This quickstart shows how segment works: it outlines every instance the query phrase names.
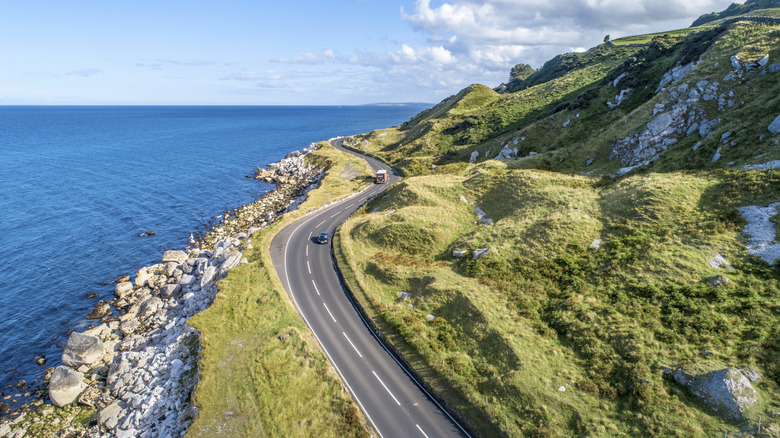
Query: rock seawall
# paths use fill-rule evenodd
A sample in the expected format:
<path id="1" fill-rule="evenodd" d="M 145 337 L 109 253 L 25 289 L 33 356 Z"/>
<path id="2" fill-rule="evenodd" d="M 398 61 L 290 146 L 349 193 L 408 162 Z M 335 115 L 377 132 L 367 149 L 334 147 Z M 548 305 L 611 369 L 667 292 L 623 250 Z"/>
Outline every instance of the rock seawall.
<path id="1" fill-rule="evenodd" d="M 47 370 L 43 379 L 48 383 L 48 398 L 59 410 L 41 400 L 22 409 L 11 419 L 0 424 L 0 437 L 49 436 L 94 437 L 182 437 L 198 412 L 190 400 L 198 377 L 199 332 L 185 323 L 187 319 L 209 307 L 218 291 L 216 283 L 233 268 L 248 261 L 243 257 L 244 250 L 252 248 L 247 238 L 254 232 L 272 223 L 283 213 L 295 209 L 323 174 L 323 169 L 306 164 L 305 156 L 316 147 L 312 146 L 254 173 L 257 179 L 277 184 L 277 188 L 256 201 L 226 213 L 222 221 L 192 240 L 188 251 L 166 251 L 159 263 L 139 269 L 132 282 L 127 275 L 117 279 L 113 301 L 98 303 L 91 315 L 102 323 L 83 332 L 71 334 L 63 353 L 63 365 Z M 83 421 L 74 406 L 87 406 L 97 411 L 97 417 Z"/>

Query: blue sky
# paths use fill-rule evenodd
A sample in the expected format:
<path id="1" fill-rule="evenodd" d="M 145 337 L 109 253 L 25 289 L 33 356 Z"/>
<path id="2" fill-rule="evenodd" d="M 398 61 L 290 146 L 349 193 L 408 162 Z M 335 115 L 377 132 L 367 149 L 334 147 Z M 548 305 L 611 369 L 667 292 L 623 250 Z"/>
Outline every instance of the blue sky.
<path id="1" fill-rule="evenodd" d="M 731 0 L 428 0 L 394 1 L 384 0 L 190 1 L 83 1 L 40 0 L 3 2 L 0 12 L 0 104 L 75 104 L 342 105 L 384 102 L 437 102 L 470 84 L 481 83 L 494 87 L 505 81 L 512 65 L 525 62 L 537 68 L 556 54 L 587 49 L 601 42 L 604 35 L 621 36 L 685 27 L 702 13 L 723 10 Z"/>

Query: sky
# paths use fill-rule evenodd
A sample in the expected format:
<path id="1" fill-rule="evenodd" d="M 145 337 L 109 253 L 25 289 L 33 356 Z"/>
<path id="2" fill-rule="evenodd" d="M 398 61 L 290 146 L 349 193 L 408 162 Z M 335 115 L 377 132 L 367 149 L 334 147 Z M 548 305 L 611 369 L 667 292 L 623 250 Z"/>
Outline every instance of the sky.
<path id="1" fill-rule="evenodd" d="M 0 105 L 350 105 L 396 102 L 438 102 L 474 82 L 494 87 L 506 82 L 511 68 L 521 62 L 537 68 L 557 54 L 585 50 L 601 43 L 606 35 L 618 37 L 687 27 L 701 14 L 725 9 L 732 0 L 408 0 L 252 0 L 144 0 L 86 1 L 39 0 L 0 2 Z"/>

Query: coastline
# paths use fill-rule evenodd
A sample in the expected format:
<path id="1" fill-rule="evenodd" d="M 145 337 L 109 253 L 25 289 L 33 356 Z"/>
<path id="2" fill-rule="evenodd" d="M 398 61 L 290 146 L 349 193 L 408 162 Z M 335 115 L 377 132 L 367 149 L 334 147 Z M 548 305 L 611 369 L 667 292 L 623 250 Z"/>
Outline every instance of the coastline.
<path id="1" fill-rule="evenodd" d="M 278 186 L 257 200 L 225 213 L 222 220 L 207 231 L 198 235 L 185 250 L 166 251 L 160 263 L 141 268 L 132 280 L 127 275 L 117 279 L 113 301 L 98 303 L 88 316 L 101 322 L 85 331 L 72 333 L 63 352 L 63 365 L 45 370 L 43 385 L 37 393 L 37 400 L 12 411 L 0 425 L 0 437 L 50 436 L 182 436 L 198 412 L 192 404 L 191 395 L 198 378 L 200 334 L 185 321 L 210 306 L 217 292 L 216 283 L 232 268 L 246 262 L 242 253 L 251 246 L 247 239 L 255 232 L 273 223 L 284 213 L 295 210 L 321 179 L 325 168 L 305 164 L 305 156 L 317 148 L 315 144 L 301 151 L 294 151 L 278 162 L 269 164 L 268 169 L 257 169 L 252 177 Z M 45 403 L 47 395 L 60 409 Z"/>

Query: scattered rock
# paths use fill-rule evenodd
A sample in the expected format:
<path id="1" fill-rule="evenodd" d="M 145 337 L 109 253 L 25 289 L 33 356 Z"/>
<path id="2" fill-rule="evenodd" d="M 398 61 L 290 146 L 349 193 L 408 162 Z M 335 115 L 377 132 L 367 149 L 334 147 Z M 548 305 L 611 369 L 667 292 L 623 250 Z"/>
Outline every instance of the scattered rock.
<path id="1" fill-rule="evenodd" d="M 184 251 L 178 250 L 169 250 L 164 253 L 162 257 L 162 262 L 164 263 L 173 262 L 179 264 L 183 263 L 187 260 L 188 256 Z"/>
<path id="2" fill-rule="evenodd" d="M 726 259 L 720 254 L 716 254 L 715 258 L 709 259 L 708 260 L 709 264 L 715 269 L 719 269 L 723 266 L 725 266 L 728 270 L 732 270 L 734 269 Z"/>
<path id="3" fill-rule="evenodd" d="M 748 241 L 747 250 L 749 254 L 759 257 L 770 265 L 780 258 L 780 243 L 775 243 L 776 235 L 775 227 L 770 219 L 777 214 L 780 207 L 780 201 L 765 207 L 761 206 L 748 206 L 737 209 L 743 217 L 748 223 L 742 232 L 748 236 Z"/>
<path id="4" fill-rule="evenodd" d="M 70 336 L 62 356 L 62 360 L 64 364 L 73 367 L 77 367 L 84 365 L 90 367 L 98 363 L 103 358 L 103 343 L 98 337 L 82 334 L 74 331 Z"/>
<path id="5" fill-rule="evenodd" d="M 435 315 L 431 314 L 427 314 L 426 317 L 427 320 L 432 321 L 436 319 L 437 317 Z"/>
<path id="6" fill-rule="evenodd" d="M 718 413 L 729 419 L 736 420 L 743 420 L 746 414 L 759 400 L 758 394 L 749 381 L 740 370 L 732 368 L 726 368 L 695 377 L 686 373 L 684 369 L 678 369 L 674 374 L 674 380 L 678 383 L 687 387 L 689 391 Z"/>
<path id="7" fill-rule="evenodd" d="M 780 116 L 779 114 L 769 126 L 768 129 L 773 135 L 777 135 L 780 131 Z"/>
<path id="8" fill-rule="evenodd" d="M 101 301 L 96 303 L 94 308 L 91 312 L 87 314 L 86 319 L 101 319 L 108 316 L 112 313 L 111 306 L 107 303 Z"/>
<path id="9" fill-rule="evenodd" d="M 133 284 L 128 281 L 124 281 L 116 284 L 114 294 L 117 298 L 122 299 L 128 296 L 133 290 Z"/>
<path id="10" fill-rule="evenodd" d="M 482 249 L 478 249 L 474 250 L 473 254 L 473 258 L 476 259 L 488 254 L 489 250 L 489 248 L 480 248 Z"/>
<path id="11" fill-rule="evenodd" d="M 452 253 L 453 257 L 457 258 L 461 258 L 465 257 L 468 253 L 468 251 L 466 250 L 454 250 Z"/>
<path id="12" fill-rule="evenodd" d="M 602 244 L 602 239 L 595 239 L 590 245 L 589 247 L 596 250 L 600 249 L 600 248 Z"/>
<path id="13" fill-rule="evenodd" d="M 405 301 L 412 296 L 411 295 L 411 294 L 407 292 L 402 292 L 404 291 L 400 292 L 401 302 Z"/>
<path id="14" fill-rule="evenodd" d="M 285 341 L 290 338 L 290 335 L 288 334 L 283 334 L 279 336 L 279 340 L 281 341 Z"/>
<path id="15" fill-rule="evenodd" d="M 62 407 L 74 402 L 86 387 L 82 379 L 82 375 L 68 367 L 64 366 L 58 366 L 53 373 L 49 382 L 49 397 L 55 406 Z"/>
<path id="16" fill-rule="evenodd" d="M 151 237 L 156 235 L 156 233 L 154 232 L 142 232 L 137 235 L 140 237 Z"/>
<path id="17" fill-rule="evenodd" d="M 718 161 L 722 158 L 722 154 L 721 152 L 722 148 L 718 148 L 711 160 L 712 163 L 714 163 Z"/>
<path id="18" fill-rule="evenodd" d="M 160 288 L 160 295 L 163 299 L 176 298 L 180 295 L 182 288 L 181 284 L 167 284 Z"/>
<path id="19" fill-rule="evenodd" d="M 780 72 L 780 63 L 776 63 L 769 66 L 768 71 L 771 73 L 776 73 Z"/>
<path id="20" fill-rule="evenodd" d="M 470 164 L 474 164 L 478 158 L 479 156 L 479 151 L 473 151 L 470 157 L 469 162 Z"/>
<path id="21" fill-rule="evenodd" d="M 122 418 L 120 417 L 122 410 L 117 400 L 99 411 L 98 416 L 98 424 L 103 427 L 107 429 L 114 429 Z"/>

